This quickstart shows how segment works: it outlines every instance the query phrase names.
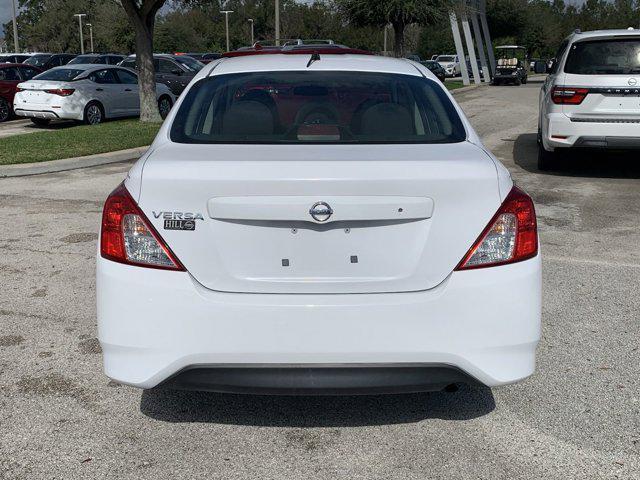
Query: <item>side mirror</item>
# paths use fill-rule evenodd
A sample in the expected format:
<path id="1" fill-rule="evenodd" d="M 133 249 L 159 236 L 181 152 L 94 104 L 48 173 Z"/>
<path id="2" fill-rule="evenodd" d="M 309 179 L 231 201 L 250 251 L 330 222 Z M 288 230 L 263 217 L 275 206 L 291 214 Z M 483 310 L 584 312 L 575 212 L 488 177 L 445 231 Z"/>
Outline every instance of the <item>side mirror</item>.
<path id="1" fill-rule="evenodd" d="M 175 75 L 181 75 L 182 73 L 183 72 L 179 69 L 175 68 L 176 69 L 171 70 L 171 73 Z"/>
<path id="2" fill-rule="evenodd" d="M 549 60 L 547 67 L 547 72 L 550 73 L 554 72 L 556 67 L 557 62 L 557 58 L 553 58 Z"/>

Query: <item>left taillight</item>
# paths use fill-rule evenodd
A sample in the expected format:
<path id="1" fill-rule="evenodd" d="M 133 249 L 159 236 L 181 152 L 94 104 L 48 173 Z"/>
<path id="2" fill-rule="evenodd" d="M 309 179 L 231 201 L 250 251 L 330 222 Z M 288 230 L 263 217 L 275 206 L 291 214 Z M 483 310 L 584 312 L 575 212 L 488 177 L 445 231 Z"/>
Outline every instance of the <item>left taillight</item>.
<path id="1" fill-rule="evenodd" d="M 551 95 L 552 101 L 556 104 L 560 104 L 577 105 L 581 104 L 588 94 L 590 90 L 586 88 L 566 87 L 557 86 L 552 88 Z"/>
<path id="2" fill-rule="evenodd" d="M 53 94 L 64 97 L 72 95 L 75 91 L 75 89 L 67 89 L 62 88 L 58 89 L 46 89 L 45 92 L 51 94 Z"/>
<path id="3" fill-rule="evenodd" d="M 467 270 L 509 264 L 529 259 L 535 257 L 538 252 L 538 241 L 536 215 L 533 201 L 525 192 L 514 186 L 494 216 L 456 268 L 456 270 Z"/>
<path id="4" fill-rule="evenodd" d="M 138 266 L 171 270 L 185 271 L 184 267 L 158 233 L 131 196 L 125 186 L 121 184 L 110 194 L 105 203 L 103 211 L 101 230 L 100 247 L 101 257 L 121 263 Z"/>

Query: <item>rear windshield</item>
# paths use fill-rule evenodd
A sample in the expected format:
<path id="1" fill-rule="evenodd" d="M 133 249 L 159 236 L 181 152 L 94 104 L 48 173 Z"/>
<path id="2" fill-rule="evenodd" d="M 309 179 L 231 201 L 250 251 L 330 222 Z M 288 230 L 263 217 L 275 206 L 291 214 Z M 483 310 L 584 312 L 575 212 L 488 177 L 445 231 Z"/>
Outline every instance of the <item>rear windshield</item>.
<path id="1" fill-rule="evenodd" d="M 440 62 L 451 62 L 455 61 L 455 57 L 453 56 L 438 56 L 436 60 Z"/>
<path id="2" fill-rule="evenodd" d="M 79 75 L 85 71 L 80 69 L 62 68 L 54 68 L 38 75 L 33 78 L 33 80 L 40 80 L 63 81 L 68 81 L 72 80 Z"/>
<path id="3" fill-rule="evenodd" d="M 90 64 L 94 61 L 95 61 L 97 57 L 92 55 L 81 55 L 76 57 L 66 64 L 72 65 L 70 64 Z"/>
<path id="4" fill-rule="evenodd" d="M 416 76 L 360 72 L 266 72 L 220 75 L 201 80 L 189 90 L 176 115 L 171 130 L 171 140 L 181 143 L 450 143 L 464 141 L 466 135 L 462 122 L 446 93 L 435 82 Z"/>
<path id="5" fill-rule="evenodd" d="M 588 75 L 607 74 L 640 74 L 640 38 L 636 39 L 624 39 L 575 42 L 570 48 L 567 60 L 564 69 L 565 73 Z"/>
<path id="6" fill-rule="evenodd" d="M 200 70 L 204 67 L 204 64 L 195 59 L 191 57 L 185 56 L 177 56 L 173 58 L 183 65 L 189 70 L 193 72 L 196 72 Z"/>
<path id="7" fill-rule="evenodd" d="M 22 63 L 24 63 L 30 65 L 37 66 L 41 66 L 45 65 L 48 60 L 52 57 L 52 55 L 44 54 L 42 55 L 35 55 L 30 57 Z"/>

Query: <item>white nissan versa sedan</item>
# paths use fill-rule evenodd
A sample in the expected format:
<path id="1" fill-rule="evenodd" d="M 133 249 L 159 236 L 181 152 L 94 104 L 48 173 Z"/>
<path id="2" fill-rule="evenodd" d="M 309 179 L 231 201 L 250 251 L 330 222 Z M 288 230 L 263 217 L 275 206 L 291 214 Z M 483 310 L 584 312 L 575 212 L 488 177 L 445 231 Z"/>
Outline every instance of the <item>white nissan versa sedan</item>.
<path id="1" fill-rule="evenodd" d="M 586 147 L 617 149 L 640 149 L 640 30 L 631 28 L 626 30 L 609 30 L 585 32 L 577 31 L 562 42 L 551 70 L 541 90 L 538 130 L 538 143 L 539 151 L 538 164 L 540 169 L 554 168 L 559 155 L 575 148 Z"/>
<path id="2" fill-rule="evenodd" d="M 530 197 L 514 185 L 506 169 L 485 148 L 456 103 L 428 69 L 415 62 L 375 56 L 337 45 L 303 46 L 237 51 L 205 67 L 194 79 L 170 113 L 152 145 L 105 201 L 97 266 L 97 298 L 99 333 L 107 375 L 119 382 L 143 388 L 159 386 L 217 391 L 293 394 L 349 394 L 437 390 L 457 382 L 478 382 L 492 387 L 515 382 L 533 374 L 541 318 L 541 264 L 534 207 Z"/>

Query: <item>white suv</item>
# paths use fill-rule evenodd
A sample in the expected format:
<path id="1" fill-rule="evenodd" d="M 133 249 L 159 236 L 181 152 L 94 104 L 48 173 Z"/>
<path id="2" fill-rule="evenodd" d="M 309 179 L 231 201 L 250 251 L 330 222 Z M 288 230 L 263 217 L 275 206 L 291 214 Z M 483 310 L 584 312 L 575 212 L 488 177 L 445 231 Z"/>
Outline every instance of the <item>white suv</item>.
<path id="1" fill-rule="evenodd" d="M 640 147 L 640 30 L 629 29 L 586 32 L 576 32 L 562 42 L 551 71 L 541 90 L 538 136 L 539 150 L 539 168 L 544 169 L 553 167 L 558 154 L 568 148 L 587 147 L 624 149 Z"/>
<path id="2" fill-rule="evenodd" d="M 506 169 L 487 151 L 451 96 L 431 72 L 416 62 L 368 55 L 335 45 L 237 51 L 203 68 L 178 101 L 151 146 L 105 203 L 97 268 L 98 330 L 108 377 L 143 389 L 160 385 L 218 391 L 273 393 L 375 393 L 440 389 L 456 382 L 479 382 L 492 386 L 518 381 L 534 373 L 536 346 L 540 337 L 541 273 L 535 213 L 531 199 L 514 185 Z"/>
<path id="3" fill-rule="evenodd" d="M 443 68 L 447 77 L 455 77 L 461 75 L 461 68 L 459 58 L 457 55 L 440 55 L 436 57 L 435 61 L 439 63 Z"/>

